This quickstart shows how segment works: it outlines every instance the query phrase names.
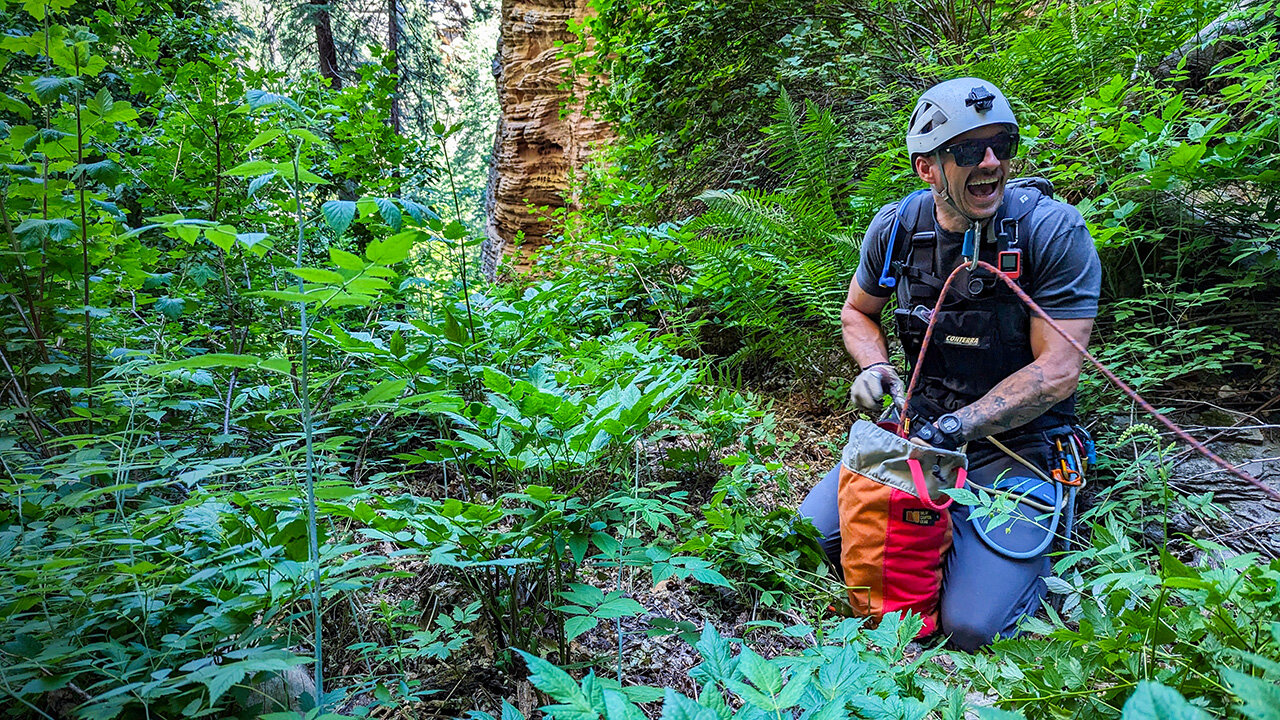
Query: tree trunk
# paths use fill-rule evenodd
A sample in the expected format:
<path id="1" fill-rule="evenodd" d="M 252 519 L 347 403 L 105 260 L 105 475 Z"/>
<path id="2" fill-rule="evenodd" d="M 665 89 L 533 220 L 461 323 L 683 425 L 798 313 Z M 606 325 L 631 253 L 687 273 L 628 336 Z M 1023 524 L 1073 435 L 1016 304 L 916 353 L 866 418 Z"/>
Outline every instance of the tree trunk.
<path id="1" fill-rule="evenodd" d="M 391 72 L 396 75 L 395 91 L 391 98 L 390 114 L 393 130 L 397 135 L 401 134 L 401 122 L 399 98 L 400 87 L 399 68 L 399 19 L 398 0 L 387 0 L 388 24 L 387 47 L 392 56 Z"/>
<path id="2" fill-rule="evenodd" d="M 332 88 L 337 89 L 341 88 L 342 84 L 338 71 L 337 53 L 331 27 L 331 20 L 328 4 L 312 3 L 313 9 L 313 17 L 319 62 L 319 69 L 322 76 L 329 80 Z"/>
<path id="3" fill-rule="evenodd" d="M 576 209 L 578 200 L 570 196 L 569 176 L 583 167 L 593 146 L 606 142 L 612 134 L 606 124 L 591 115 L 583 108 L 589 77 L 574 76 L 571 89 L 565 86 L 565 74 L 570 61 L 560 57 L 559 44 L 579 42 L 578 36 L 569 30 L 570 21 L 581 22 L 591 11 L 588 0 L 502 0 L 499 41 L 494 66 L 500 113 L 485 203 L 488 219 L 482 253 L 484 274 L 492 278 L 503 255 L 515 254 L 513 240 L 523 238 L 516 264 L 527 263 L 529 254 L 546 243 L 559 231 L 554 210 L 561 208 Z M 574 100 L 562 115 L 562 105 L 573 93 Z M 591 52 L 595 42 L 588 37 L 586 52 Z M 529 205 L 547 211 L 530 212 Z"/>

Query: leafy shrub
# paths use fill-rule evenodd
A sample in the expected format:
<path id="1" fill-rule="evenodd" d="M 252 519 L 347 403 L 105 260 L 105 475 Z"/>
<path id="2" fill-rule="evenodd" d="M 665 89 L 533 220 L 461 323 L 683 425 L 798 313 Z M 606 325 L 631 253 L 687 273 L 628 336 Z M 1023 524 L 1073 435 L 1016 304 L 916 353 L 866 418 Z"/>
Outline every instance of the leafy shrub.
<path id="1" fill-rule="evenodd" d="M 663 718 L 840 718 L 852 713 L 869 718 L 923 718 L 935 710 L 947 718 L 963 718 L 963 694 L 947 692 L 942 684 L 929 677 L 928 665 L 935 652 L 925 652 L 908 663 L 901 662 L 904 648 L 921 626 L 918 616 L 888 615 L 876 630 L 861 630 L 859 621 L 847 620 L 819 629 L 802 625 L 788 629 L 797 637 L 816 632 L 819 641 L 798 654 L 765 659 L 739 640 L 722 637 L 709 622 L 694 645 L 703 661 L 690 671 L 690 677 L 701 689 L 695 699 L 667 687 L 663 692 Z M 620 687 L 617 682 L 589 673 L 580 683 L 554 665 L 538 657 L 524 653 L 532 683 L 556 702 L 541 709 L 551 718 L 637 720 L 645 716 L 633 700 L 653 696 L 648 687 Z M 503 716 L 509 720 L 522 716 L 513 708 L 504 705 Z M 492 720 L 486 713 L 472 713 L 473 718 Z"/>

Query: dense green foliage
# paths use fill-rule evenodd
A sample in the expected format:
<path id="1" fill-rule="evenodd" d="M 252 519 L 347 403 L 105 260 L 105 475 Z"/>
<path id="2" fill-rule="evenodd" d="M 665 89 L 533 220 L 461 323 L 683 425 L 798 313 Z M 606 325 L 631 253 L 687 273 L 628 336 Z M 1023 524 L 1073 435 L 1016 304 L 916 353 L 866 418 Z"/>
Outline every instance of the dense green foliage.
<path id="1" fill-rule="evenodd" d="M 0 2 L 1 294 L 0 689 L 8 717 L 221 717 L 339 713 L 521 714 L 488 701 L 527 677 L 552 703 L 548 716 L 639 720 L 638 702 L 675 718 L 964 718 L 968 688 L 990 693 L 1008 710 L 982 709 L 982 717 L 1276 717 L 1278 567 L 1248 555 L 1212 562 L 1219 545 L 1172 537 L 1152 548 L 1139 519 L 1181 512 L 1211 524 L 1222 510 L 1209 498 L 1170 495 L 1159 441 L 1102 428 L 1106 493 L 1084 518 L 1092 539 L 1058 561 L 1052 588 L 1065 602 L 1026 638 L 1003 641 L 992 655 L 951 658 L 939 647 L 903 661 L 918 618 L 893 618 L 874 630 L 823 616 L 841 595 L 805 525 L 778 501 L 808 487 L 814 471 L 783 464 L 800 438 L 753 388 L 799 388 L 815 406 L 840 408 L 847 385 L 836 317 L 867 218 L 912 185 L 896 137 L 913 90 L 932 78 L 972 72 L 1003 83 L 1020 103 L 1027 142 L 1020 169 L 1049 176 L 1084 213 L 1110 267 L 1102 354 L 1147 388 L 1219 371 L 1246 384 L 1277 343 L 1267 326 L 1203 323 L 1205 314 L 1274 317 L 1278 51 L 1271 3 L 1248 6 L 1212 69 L 1195 76 L 1160 64 L 1222 9 L 1217 4 L 1124 0 L 1027 8 L 985 3 L 949 5 L 951 16 L 888 2 L 852 9 L 767 2 L 605 3 L 588 28 L 606 51 L 609 80 L 593 99 L 616 120 L 622 140 L 583 180 L 583 210 L 565 218 L 565 238 L 520 285 L 487 285 L 474 272 L 475 216 L 440 188 L 483 167 L 467 129 L 439 119 L 398 135 L 389 121 L 402 67 L 376 52 L 337 90 L 311 72 L 254 67 L 233 24 L 213 12 L 148 2 Z M 707 620 L 702 628 L 642 604 L 649 588 L 674 582 L 696 603 L 792 644 L 768 660 Z M 629 659 L 640 638 L 673 641 L 686 636 L 703 659 L 679 689 L 633 684 Z M 425 97 L 450 80 L 425 73 L 406 96 Z M 1089 379 L 1091 408 L 1115 408 Z"/>

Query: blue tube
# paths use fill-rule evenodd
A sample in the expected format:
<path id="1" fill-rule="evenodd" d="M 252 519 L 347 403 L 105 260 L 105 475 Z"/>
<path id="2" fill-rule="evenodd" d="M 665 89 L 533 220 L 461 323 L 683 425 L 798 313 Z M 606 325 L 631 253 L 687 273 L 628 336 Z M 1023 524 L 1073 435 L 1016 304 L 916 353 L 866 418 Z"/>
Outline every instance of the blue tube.
<path id="1" fill-rule="evenodd" d="M 902 219 L 912 200 L 925 193 L 931 192 L 929 188 L 925 188 L 913 192 L 901 201 L 897 210 L 893 227 L 888 242 L 885 254 L 885 260 L 881 275 L 878 282 L 881 287 L 893 289 L 897 283 L 896 279 L 890 275 L 895 243 Z"/>
<path id="2" fill-rule="evenodd" d="M 974 529 L 980 538 L 994 551 L 1006 557 L 1013 559 L 1027 559 L 1036 557 L 1043 553 L 1054 540 L 1063 511 L 1062 504 L 1062 486 L 1058 483 L 1052 483 L 1054 490 L 1053 508 L 1056 508 L 1052 514 L 1052 519 L 1044 540 L 1031 550 L 1025 551 L 1014 551 L 1001 545 L 991 538 L 981 518 L 973 522 Z"/>

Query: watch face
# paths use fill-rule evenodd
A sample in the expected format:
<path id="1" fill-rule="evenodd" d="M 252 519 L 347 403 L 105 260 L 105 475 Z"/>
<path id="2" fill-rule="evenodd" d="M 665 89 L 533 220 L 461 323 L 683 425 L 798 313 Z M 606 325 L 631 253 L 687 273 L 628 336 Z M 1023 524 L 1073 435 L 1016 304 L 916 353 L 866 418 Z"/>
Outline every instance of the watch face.
<path id="1" fill-rule="evenodd" d="M 953 415 L 946 415 L 938 420 L 938 427 L 945 432 L 950 433 L 958 432 L 960 430 L 961 424 L 958 418 Z"/>

